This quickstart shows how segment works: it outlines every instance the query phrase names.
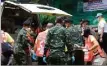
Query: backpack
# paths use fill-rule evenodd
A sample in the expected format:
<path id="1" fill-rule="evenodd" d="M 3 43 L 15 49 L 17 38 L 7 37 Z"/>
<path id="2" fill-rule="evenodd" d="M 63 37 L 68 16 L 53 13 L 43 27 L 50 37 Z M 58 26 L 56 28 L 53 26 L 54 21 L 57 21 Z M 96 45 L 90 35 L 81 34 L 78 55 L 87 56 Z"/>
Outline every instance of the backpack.
<path id="1" fill-rule="evenodd" d="M 10 43 L 6 42 L 2 42 L 4 43 L 1 43 L 2 51 L 2 53 L 9 52 L 7 51 L 12 51 L 12 45 L 11 47 Z"/>

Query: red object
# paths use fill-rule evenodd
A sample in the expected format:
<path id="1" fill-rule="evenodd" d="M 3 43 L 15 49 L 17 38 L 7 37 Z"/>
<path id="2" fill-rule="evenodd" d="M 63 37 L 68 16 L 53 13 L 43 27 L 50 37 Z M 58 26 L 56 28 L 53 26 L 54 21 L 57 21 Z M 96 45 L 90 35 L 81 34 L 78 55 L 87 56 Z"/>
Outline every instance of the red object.
<path id="1" fill-rule="evenodd" d="M 40 27 L 39 27 L 34 31 L 38 34 L 42 31 Z"/>
<path id="2" fill-rule="evenodd" d="M 94 43 L 98 44 L 98 47 L 97 47 L 93 50 L 86 52 L 84 56 L 84 61 L 89 62 L 87 61 L 92 61 L 95 55 L 98 54 L 103 57 L 105 56 L 104 53 L 100 47 L 100 46 L 94 36 L 90 35 L 89 36 L 86 40 L 85 38 L 85 46 L 87 49 L 91 48 L 94 44 Z"/>
<path id="3" fill-rule="evenodd" d="M 28 54 L 29 56 L 31 47 L 28 47 L 23 50 L 27 53 L 25 54 Z"/>
<path id="4" fill-rule="evenodd" d="M 32 36 L 28 36 L 29 41 L 34 44 L 35 42 L 34 38 Z"/>
<path id="5" fill-rule="evenodd" d="M 46 57 L 48 57 L 50 54 L 50 49 L 48 49 L 46 53 Z"/>
<path id="6" fill-rule="evenodd" d="M 44 32 L 40 32 L 37 37 L 36 40 L 34 47 L 36 55 L 36 56 L 41 57 L 43 57 L 44 53 L 45 42 L 46 38 L 47 32 L 43 31 Z"/>

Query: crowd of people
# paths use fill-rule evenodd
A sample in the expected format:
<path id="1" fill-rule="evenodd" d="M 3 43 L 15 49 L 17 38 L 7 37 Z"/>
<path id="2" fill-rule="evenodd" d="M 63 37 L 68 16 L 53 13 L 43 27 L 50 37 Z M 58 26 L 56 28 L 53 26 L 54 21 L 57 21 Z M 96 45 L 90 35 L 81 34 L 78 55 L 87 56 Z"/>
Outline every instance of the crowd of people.
<path id="1" fill-rule="evenodd" d="M 17 36 L 17 38 L 14 42 L 14 40 L 8 33 L 3 30 L 3 27 L 1 27 L 2 29 L 2 40 L 4 40 L 0 43 L 2 43 L 2 63 L 3 65 L 7 64 L 11 55 L 7 57 L 7 53 L 10 53 L 14 55 L 14 60 L 16 65 L 31 65 L 33 60 L 38 62 L 38 65 L 103 65 L 103 64 L 105 65 L 107 61 L 106 60 L 107 48 L 106 43 L 107 45 L 107 23 L 103 17 L 104 16 L 100 13 L 98 13 L 96 17 L 97 17 L 99 22 L 98 25 L 98 36 L 97 34 L 97 30 L 95 30 L 90 27 L 89 26 L 89 21 L 84 19 L 83 18 L 80 22 L 80 26 L 76 27 L 78 26 L 73 25 L 73 21 L 68 18 L 69 17 L 61 16 L 56 18 L 55 23 L 56 24 L 50 23 L 48 23 L 44 31 L 42 31 L 38 33 L 35 30 L 35 23 L 29 21 L 25 21 L 23 24 L 23 28 L 20 31 Z M 4 46 L 7 50 L 3 50 Z M 9 45 L 5 47 L 4 45 Z M 6 60 L 4 59 L 8 59 L 8 60 Z M 75 51 L 80 51 L 78 52 Z M 82 62 L 83 60 L 83 64 Z"/>

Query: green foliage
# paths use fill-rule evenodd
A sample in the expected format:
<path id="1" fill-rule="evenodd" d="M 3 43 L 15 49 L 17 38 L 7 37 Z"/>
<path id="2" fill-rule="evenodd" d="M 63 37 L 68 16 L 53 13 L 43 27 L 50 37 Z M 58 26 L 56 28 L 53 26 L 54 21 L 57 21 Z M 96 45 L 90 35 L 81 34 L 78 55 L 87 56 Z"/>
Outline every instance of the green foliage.
<path id="1" fill-rule="evenodd" d="M 55 19 L 56 17 L 51 15 L 47 15 L 41 14 L 39 15 L 41 24 L 44 25 L 48 23 L 55 23 Z"/>

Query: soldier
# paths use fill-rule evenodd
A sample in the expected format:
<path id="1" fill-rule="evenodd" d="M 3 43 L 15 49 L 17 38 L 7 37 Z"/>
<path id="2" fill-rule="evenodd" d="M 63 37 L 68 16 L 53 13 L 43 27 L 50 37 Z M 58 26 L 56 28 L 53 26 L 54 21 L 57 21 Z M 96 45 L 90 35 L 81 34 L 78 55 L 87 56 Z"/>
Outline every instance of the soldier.
<path id="1" fill-rule="evenodd" d="M 30 23 L 29 19 L 27 20 L 23 23 L 23 27 L 18 34 L 15 46 L 15 56 L 14 54 L 15 58 L 16 64 L 21 65 L 31 64 L 31 61 L 27 59 L 30 57 L 29 48 L 30 43 L 27 36 L 27 31 L 29 28 Z"/>
<path id="2" fill-rule="evenodd" d="M 70 19 L 66 19 L 64 21 L 68 31 L 70 32 L 70 36 L 69 37 L 70 37 L 70 42 L 72 45 L 77 44 L 81 46 L 83 45 L 82 37 L 80 32 L 82 31 L 80 29 L 79 30 L 77 26 L 74 25 L 72 23 L 73 21 L 70 20 Z M 81 63 L 82 64 L 83 62 L 82 61 L 84 61 L 84 59 L 83 59 L 84 57 L 80 56 L 82 54 L 84 56 L 84 55 L 82 51 L 79 51 L 76 48 L 75 55 L 70 55 L 68 54 L 68 58 L 71 58 L 72 57 L 75 56 L 75 61 L 77 62 L 75 64 L 80 64 Z M 68 65 L 71 65 L 71 59 L 67 59 L 67 63 Z M 78 63 L 78 61 L 79 61 L 80 63 Z M 74 54 L 73 52 L 72 54 Z M 77 60 L 79 60 L 77 61 Z M 79 53 L 78 52 L 79 52 Z M 78 54 L 77 54 L 78 53 Z M 81 53 L 81 54 L 80 54 Z M 73 61 L 73 60 L 72 61 Z M 73 64 L 74 64 L 74 63 Z"/>
<path id="3" fill-rule="evenodd" d="M 56 25 L 50 29 L 47 35 L 46 46 L 46 48 L 50 50 L 49 52 L 49 56 L 47 58 L 47 63 L 50 65 L 65 65 L 66 63 L 65 48 L 65 44 L 67 46 L 69 54 L 70 53 L 72 52 L 72 45 L 69 40 L 69 34 L 63 26 L 64 25 L 62 17 L 58 17 L 56 20 Z"/>
<path id="4" fill-rule="evenodd" d="M 67 30 L 70 32 L 71 36 L 71 38 L 70 36 L 72 44 L 77 44 L 82 45 L 83 44 L 81 40 L 81 32 L 80 34 L 81 30 L 79 30 L 79 28 L 71 23 L 74 22 L 69 19 L 65 19 L 64 21 L 66 26 L 67 26 Z"/>

